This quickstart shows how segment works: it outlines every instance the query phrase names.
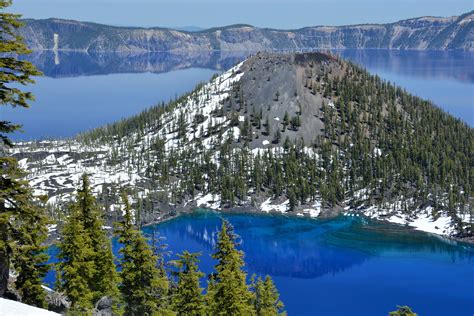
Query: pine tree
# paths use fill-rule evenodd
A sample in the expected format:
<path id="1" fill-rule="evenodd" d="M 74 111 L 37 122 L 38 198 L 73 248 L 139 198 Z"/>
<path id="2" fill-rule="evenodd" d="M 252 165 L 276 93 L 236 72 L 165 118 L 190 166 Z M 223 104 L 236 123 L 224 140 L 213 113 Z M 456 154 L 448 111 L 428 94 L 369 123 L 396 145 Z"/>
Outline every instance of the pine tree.
<path id="1" fill-rule="evenodd" d="M 26 237 L 29 233 L 25 229 L 18 235 L 16 231 L 17 227 L 13 224 L 13 220 L 29 222 L 28 218 L 30 219 L 40 215 L 40 210 L 34 207 L 32 203 L 32 195 L 27 183 L 20 180 L 24 175 L 20 175 L 15 159 L 0 156 L 0 298 L 4 295 L 7 288 L 11 261 L 15 256 L 19 237 L 21 240 L 23 253 L 18 258 L 17 265 L 26 264 L 20 258 L 26 258 L 37 251 L 41 252 L 39 248 L 43 228 L 36 226 L 32 235 L 39 234 L 30 240 Z M 29 107 L 28 102 L 34 99 L 33 95 L 29 92 L 22 91 L 19 86 L 34 83 L 32 76 L 41 75 L 30 62 L 20 60 L 15 56 L 24 55 L 30 53 L 23 41 L 22 37 L 17 34 L 17 30 L 22 26 L 19 15 L 4 12 L 5 8 L 11 5 L 11 0 L 0 0 L 0 106 Z M 0 145 L 12 146 L 12 141 L 5 135 L 19 129 L 20 125 L 2 120 L 0 124 Z M 37 299 L 30 297 L 31 301 L 35 301 L 40 305 L 41 299 L 38 295 Z M 38 265 L 42 265 L 43 259 L 39 258 Z M 20 283 L 26 284 L 20 280 L 18 286 L 22 287 Z M 26 295 L 37 296 L 31 293 Z M 41 219 L 38 223 L 44 223 Z M 24 251 L 29 252 L 27 256 Z M 35 279 L 40 276 L 36 274 Z M 36 289 L 36 284 L 32 286 Z"/>
<path id="2" fill-rule="evenodd" d="M 159 312 L 163 313 L 167 312 L 167 302 L 168 282 L 166 275 L 162 275 L 157 265 L 158 258 L 153 253 L 153 251 L 147 241 L 135 226 L 132 221 L 131 207 L 126 194 L 122 192 L 122 197 L 125 215 L 123 221 L 119 223 L 116 232 L 120 242 L 123 246 L 120 250 L 122 257 L 120 261 L 121 270 L 120 275 L 121 279 L 121 283 L 119 287 L 125 303 L 125 313 L 128 315 L 143 315 L 147 314 L 151 315 Z"/>
<path id="3" fill-rule="evenodd" d="M 44 206 L 31 205 L 31 212 L 27 216 L 18 219 L 14 226 L 17 228 L 18 241 L 15 254 L 12 261 L 14 269 L 17 274 L 15 282 L 15 289 L 19 292 L 22 302 L 31 305 L 39 307 L 46 308 L 46 292 L 43 287 L 43 280 L 49 270 L 50 265 L 46 263 L 49 257 L 45 252 L 47 247 L 43 244 L 46 239 L 48 231 L 46 226 L 48 222 L 47 218 L 44 214 Z"/>
<path id="4" fill-rule="evenodd" d="M 0 270 L 0 296 L 4 295 L 7 285 L 11 262 L 14 270 L 18 275 L 14 285 L 24 301 L 40 307 L 44 306 L 45 293 L 41 287 L 43 278 L 46 274 L 49 268 L 46 264 L 48 257 L 44 252 L 45 248 L 43 243 L 47 236 L 47 218 L 38 198 L 33 196 L 32 190 L 24 179 L 25 173 L 19 168 L 15 158 L 0 158 L 0 168 L 2 172 L 0 179 Z"/>
<path id="5" fill-rule="evenodd" d="M 286 314 L 283 309 L 284 307 L 283 303 L 279 299 L 279 294 L 270 276 L 266 276 L 264 281 L 260 276 L 256 281 L 253 286 L 254 290 L 254 306 L 257 316 L 287 315 Z"/>
<path id="6" fill-rule="evenodd" d="M 95 302 L 104 296 L 108 296 L 114 301 L 116 306 L 119 293 L 117 286 L 118 280 L 114 258 L 111 247 L 111 242 L 103 228 L 104 224 L 102 217 L 103 215 L 91 190 L 88 176 L 85 173 L 82 177 L 82 185 L 77 193 L 76 202 L 71 206 L 76 209 L 81 219 L 86 233 L 90 237 L 94 254 L 95 272 L 96 273 L 90 284 L 91 289 L 94 293 Z"/>
<path id="7" fill-rule="evenodd" d="M 203 290 L 200 286 L 200 278 L 204 276 L 204 273 L 198 271 L 197 263 L 199 262 L 198 257 L 200 254 L 184 251 L 182 255 L 178 255 L 179 259 L 175 263 L 179 270 L 177 287 L 174 293 L 172 301 L 173 310 L 179 315 L 203 315 L 205 310 L 204 298 L 202 292 Z"/>
<path id="8" fill-rule="evenodd" d="M 211 283 L 208 289 L 209 312 L 213 315 L 253 315 L 255 311 L 251 302 L 253 296 L 246 283 L 246 274 L 244 270 L 243 252 L 236 249 L 236 236 L 233 231 L 233 227 L 228 221 L 224 220 L 219 235 L 217 245 L 217 251 L 211 256 L 219 262 L 215 267 L 216 273 L 211 276 Z"/>
<path id="9" fill-rule="evenodd" d="M 7 13 L 3 10 L 11 4 L 11 0 L 0 0 L 0 74 L 0 105 L 10 105 L 13 107 L 29 107 L 28 102 L 34 100 L 34 96 L 29 92 L 25 92 L 18 88 L 18 86 L 34 83 L 34 80 L 30 77 L 41 75 L 34 65 L 28 61 L 20 60 L 14 56 L 29 54 L 31 52 L 26 46 L 22 37 L 17 34 L 18 29 L 24 24 L 18 20 L 22 16 L 15 14 Z M 22 126 L 6 121 L 0 121 L 0 144 L 12 145 L 11 140 L 4 134 L 14 132 Z"/>
<path id="10" fill-rule="evenodd" d="M 61 233 L 61 239 L 58 246 L 59 250 L 58 258 L 59 260 L 58 266 L 57 289 L 65 293 L 71 303 L 71 311 L 79 313 L 90 313 L 93 307 L 94 292 L 90 286 L 96 273 L 94 260 L 95 256 L 92 243 L 90 236 L 85 229 L 79 211 L 76 207 L 71 207 L 67 218 Z"/>

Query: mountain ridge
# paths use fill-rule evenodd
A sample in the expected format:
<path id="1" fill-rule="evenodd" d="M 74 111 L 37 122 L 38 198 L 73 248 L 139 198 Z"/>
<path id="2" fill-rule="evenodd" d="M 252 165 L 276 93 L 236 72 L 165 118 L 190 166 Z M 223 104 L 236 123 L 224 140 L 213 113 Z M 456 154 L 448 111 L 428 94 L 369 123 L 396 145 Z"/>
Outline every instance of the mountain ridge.
<path id="1" fill-rule="evenodd" d="M 385 49 L 446 50 L 451 49 L 474 50 L 474 10 L 459 16 L 449 17 L 419 17 L 386 24 L 362 24 L 343 26 L 313 26 L 290 30 L 281 30 L 270 28 L 261 28 L 246 24 L 238 24 L 212 28 L 191 32 L 162 27 L 141 28 L 137 27 L 110 26 L 103 24 L 53 18 L 42 20 L 24 19 L 25 25 L 21 30 L 21 34 L 30 48 L 34 50 L 47 50 L 121 52 L 146 51 L 152 52 L 190 50 L 252 51 L 273 50 L 341 49 L 346 48 L 381 48 Z"/>

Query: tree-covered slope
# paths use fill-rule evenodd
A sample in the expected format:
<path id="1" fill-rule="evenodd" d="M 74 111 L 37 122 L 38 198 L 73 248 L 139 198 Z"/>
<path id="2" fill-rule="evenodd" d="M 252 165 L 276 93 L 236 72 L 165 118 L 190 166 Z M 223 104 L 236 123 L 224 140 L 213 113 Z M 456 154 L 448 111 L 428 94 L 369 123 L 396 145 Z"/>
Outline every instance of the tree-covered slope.
<path id="1" fill-rule="evenodd" d="M 117 27 L 91 23 L 57 19 L 37 20 L 27 19 L 21 33 L 25 38 L 28 46 L 34 50 L 52 50 L 102 52 L 147 52 L 212 50 L 235 51 L 279 50 L 348 48 L 420 49 L 450 49 L 473 50 L 474 34 L 474 14 L 472 11 L 457 17 L 421 17 L 388 24 L 369 24 L 346 26 L 318 26 L 292 30 L 282 30 L 259 28 L 248 25 L 234 25 L 193 32 L 180 31 L 166 28 L 145 28 Z"/>
<path id="2" fill-rule="evenodd" d="M 472 233 L 471 214 L 474 131 L 463 122 L 447 114 L 434 105 L 384 81 L 357 66 L 332 56 L 318 53 L 298 54 L 260 54 L 255 55 L 208 83 L 199 86 L 192 92 L 166 105 L 154 107 L 134 117 L 82 134 L 74 140 L 22 144 L 13 153 L 31 173 L 31 182 L 39 190 L 50 195 L 53 204 L 68 196 L 81 173 L 89 172 L 96 190 L 114 217 L 115 203 L 111 193 L 124 186 L 130 187 L 134 195 L 135 208 L 142 219 L 148 221 L 174 211 L 189 209 L 199 206 L 228 209 L 240 207 L 266 211 L 288 212 L 303 216 L 330 216 L 344 212 L 361 212 L 369 216 L 412 225 L 421 229 L 447 235 Z"/>

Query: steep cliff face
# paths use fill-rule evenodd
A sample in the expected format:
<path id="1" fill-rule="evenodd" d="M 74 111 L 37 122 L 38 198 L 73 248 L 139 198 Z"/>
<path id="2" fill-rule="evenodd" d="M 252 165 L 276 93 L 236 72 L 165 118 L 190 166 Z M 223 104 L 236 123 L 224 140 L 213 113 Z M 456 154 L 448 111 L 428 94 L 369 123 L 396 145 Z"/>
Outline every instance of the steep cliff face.
<path id="1" fill-rule="evenodd" d="M 451 49 L 474 50 L 474 11 L 457 17 L 423 17 L 400 21 L 395 23 L 379 25 L 375 24 L 333 27 L 325 26 L 309 27 L 296 30 L 280 30 L 259 28 L 248 25 L 235 25 L 196 32 L 188 32 L 162 28 L 136 28 L 116 27 L 90 23 L 56 19 L 40 20 L 25 20 L 26 24 L 21 31 L 29 46 L 34 50 L 61 50 L 106 52 L 147 52 L 191 50 L 221 50 L 230 51 L 255 50 L 318 49 L 341 48 L 379 48 L 402 49 Z"/>

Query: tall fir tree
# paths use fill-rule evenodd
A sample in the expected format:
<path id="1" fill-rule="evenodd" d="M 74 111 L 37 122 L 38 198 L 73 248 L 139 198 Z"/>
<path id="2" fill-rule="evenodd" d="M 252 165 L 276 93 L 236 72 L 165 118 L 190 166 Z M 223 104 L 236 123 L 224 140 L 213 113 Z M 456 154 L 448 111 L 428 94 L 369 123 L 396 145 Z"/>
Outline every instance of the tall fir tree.
<path id="1" fill-rule="evenodd" d="M 29 211 L 26 216 L 19 217 L 14 224 L 17 229 L 18 242 L 16 246 L 17 250 L 12 261 L 14 269 L 17 274 L 15 282 L 15 289 L 19 292 L 22 302 L 39 307 L 46 308 L 46 292 L 43 286 L 43 280 L 50 268 L 50 266 L 47 262 L 50 256 L 46 254 L 47 247 L 44 243 L 47 237 L 48 232 L 47 225 L 49 221 L 44 213 L 45 211 L 44 205 L 45 199 L 39 197 L 37 204 L 29 204 Z"/>
<path id="2" fill-rule="evenodd" d="M 121 257 L 120 261 L 121 273 L 120 271 L 121 282 L 119 288 L 122 294 L 125 305 L 125 313 L 128 315 L 145 315 L 166 314 L 170 313 L 167 298 L 169 283 L 166 275 L 163 275 L 157 265 L 158 258 L 154 255 L 151 247 L 141 233 L 133 223 L 131 207 L 126 194 L 122 192 L 122 198 L 124 205 L 124 218 L 122 222 L 117 225 L 116 234 L 120 243 L 123 245 L 120 251 Z"/>
<path id="3" fill-rule="evenodd" d="M 77 193 L 76 200 L 72 207 L 77 209 L 83 224 L 85 231 L 90 237 L 94 254 L 95 270 L 95 274 L 94 278 L 90 284 L 91 289 L 94 293 L 94 300 L 98 300 L 104 296 L 108 296 L 117 304 L 117 300 L 119 295 L 119 291 L 117 286 L 118 282 L 118 277 L 111 247 L 111 243 L 106 232 L 103 228 L 104 224 L 103 213 L 92 193 L 88 176 L 85 173 L 82 177 L 82 185 Z"/>
<path id="4" fill-rule="evenodd" d="M 173 310 L 179 315 L 185 315 L 189 316 L 196 315 L 203 315 L 205 312 L 205 306 L 203 294 L 202 295 L 203 290 L 200 286 L 200 278 L 204 276 L 204 273 L 200 272 L 197 265 L 199 261 L 198 256 L 201 254 L 195 253 L 189 253 L 188 251 L 184 251 L 182 255 L 178 255 L 179 259 L 175 263 L 179 270 L 177 274 L 178 278 L 177 286 L 172 299 Z"/>
<path id="5" fill-rule="evenodd" d="M 29 62 L 20 60 L 17 56 L 31 53 L 25 45 L 22 37 L 16 32 L 23 24 L 19 21 L 20 15 L 5 12 L 5 8 L 11 5 L 11 0 L 0 0 L 0 106 L 25 107 L 29 106 L 28 102 L 34 99 L 33 94 L 22 90 L 22 86 L 33 83 L 32 77 L 42 74 Z M 13 158 L 0 157 L 0 297 L 4 296 L 7 289 L 11 261 L 15 254 L 16 245 L 18 241 L 16 236 L 24 236 L 15 233 L 17 227 L 12 222 L 16 220 L 28 220 L 21 218 L 26 214 L 33 215 L 40 210 L 32 207 L 29 189 L 26 182 L 22 182 L 18 172 L 17 162 Z M 0 152 L 3 157 L 3 146 L 9 146 L 13 145 L 7 134 L 18 130 L 21 126 L 8 121 L 0 120 Z M 36 252 L 39 239 L 35 237 L 30 244 L 28 238 L 23 238 L 21 242 L 23 243 L 22 250 L 30 249 L 30 254 Z M 24 253 L 18 258 L 26 258 Z"/>
<path id="6" fill-rule="evenodd" d="M 29 107 L 28 102 L 34 100 L 33 93 L 23 91 L 18 87 L 34 83 L 33 76 L 42 75 L 31 62 L 18 59 L 16 56 L 30 54 L 31 52 L 26 46 L 22 37 L 18 34 L 18 30 L 23 24 L 19 19 L 22 15 L 8 13 L 3 10 L 12 4 L 12 0 L 0 0 L 0 91 L 0 105 L 4 106 L 9 105 L 13 107 Z M 0 144 L 2 143 L 11 146 L 12 142 L 6 134 L 11 133 L 19 129 L 21 126 L 8 121 L 0 121 Z"/>
<path id="7" fill-rule="evenodd" d="M 57 269 L 58 273 L 57 278 L 57 289 L 65 294 L 71 303 L 71 311 L 77 313 L 91 313 L 93 307 L 94 293 L 90 286 L 96 273 L 94 261 L 95 257 L 91 239 L 84 227 L 79 209 L 75 207 L 71 207 L 61 232 L 61 239 L 58 245 L 59 251 Z"/>
<path id="8" fill-rule="evenodd" d="M 237 242 L 232 226 L 228 221 L 224 220 L 218 238 L 217 251 L 211 256 L 219 262 L 215 267 L 216 272 L 211 278 L 207 294 L 209 307 L 209 313 L 213 315 L 254 315 L 255 311 L 252 304 L 252 295 L 246 282 L 246 273 L 243 269 L 244 265 L 243 257 L 244 253 L 236 248 Z"/>
<path id="9" fill-rule="evenodd" d="M 12 263 L 17 276 L 15 283 L 16 289 L 20 294 L 23 301 L 40 307 L 44 306 L 45 293 L 41 286 L 43 278 L 49 269 L 47 264 L 48 256 L 44 253 L 45 247 L 43 243 L 47 236 L 47 218 L 39 200 L 33 194 L 31 189 L 24 179 L 25 173 L 19 168 L 15 158 L 0 158 L 0 165 L 2 172 L 0 179 L 0 270 L 0 296 L 3 296 L 6 290 Z"/>
<path id="10" fill-rule="evenodd" d="M 82 183 L 77 192 L 76 200 L 69 207 L 69 215 L 62 232 L 62 239 L 60 243 L 59 270 L 58 287 L 63 290 L 71 301 L 73 310 L 82 311 L 87 311 L 100 299 L 105 296 L 109 297 L 112 301 L 112 308 L 115 312 L 119 312 L 119 301 L 118 278 L 110 241 L 103 227 L 104 222 L 95 198 L 92 194 L 88 177 L 85 173 L 82 177 Z"/>

